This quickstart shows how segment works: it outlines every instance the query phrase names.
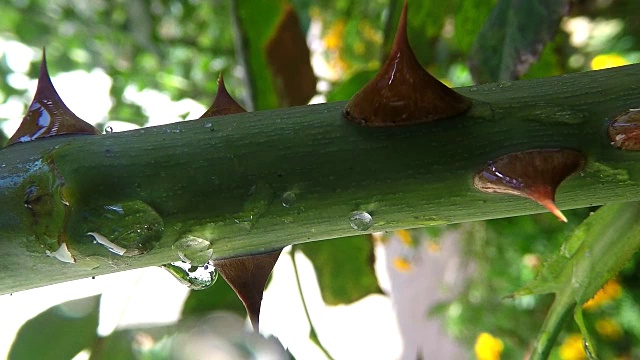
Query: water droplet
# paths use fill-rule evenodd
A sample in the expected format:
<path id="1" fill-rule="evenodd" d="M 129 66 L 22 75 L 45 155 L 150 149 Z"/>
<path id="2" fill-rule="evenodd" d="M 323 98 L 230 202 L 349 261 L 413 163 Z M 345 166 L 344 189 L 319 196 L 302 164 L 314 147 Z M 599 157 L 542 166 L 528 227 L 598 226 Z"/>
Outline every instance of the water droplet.
<path id="1" fill-rule="evenodd" d="M 205 122 L 204 126 L 205 128 L 209 128 L 212 127 L 212 123 L 208 122 Z"/>
<path id="2" fill-rule="evenodd" d="M 143 254 L 153 248 L 161 239 L 164 229 L 163 219 L 146 203 L 137 200 L 118 204 L 113 204 L 84 210 L 82 216 L 74 217 L 73 223 L 68 227 L 83 229 L 83 233 L 93 235 L 96 242 L 104 246 L 109 250 L 124 256 L 133 256 Z"/>
<path id="3" fill-rule="evenodd" d="M 288 191 L 283 194 L 281 199 L 282 203 L 283 206 L 288 207 L 289 207 L 295 204 L 296 200 L 296 196 L 295 193 Z"/>
<path id="4" fill-rule="evenodd" d="M 478 90 L 478 88 L 474 86 L 475 87 L 471 87 L 469 90 L 469 91 L 474 92 Z"/>
<path id="5" fill-rule="evenodd" d="M 113 128 L 110 126 L 106 126 L 104 132 L 105 130 L 105 134 L 112 134 L 113 132 Z"/>
<path id="6" fill-rule="evenodd" d="M 373 219 L 369 213 L 361 211 L 355 211 L 350 214 L 350 224 L 353 229 L 361 231 L 365 231 L 369 229 L 373 224 Z"/>
<path id="7" fill-rule="evenodd" d="M 214 284 L 217 279 L 218 274 L 211 259 L 202 266 L 195 266 L 185 262 L 174 262 L 161 266 L 170 273 L 181 283 L 193 290 L 202 290 L 207 288 Z"/>
<path id="8" fill-rule="evenodd" d="M 211 249 L 211 245 L 209 241 L 194 236 L 188 235 L 181 238 L 173 244 L 172 248 L 177 250 L 179 257 L 185 262 L 198 266 L 206 266 L 206 264 L 211 258 L 213 254 L 213 250 Z"/>

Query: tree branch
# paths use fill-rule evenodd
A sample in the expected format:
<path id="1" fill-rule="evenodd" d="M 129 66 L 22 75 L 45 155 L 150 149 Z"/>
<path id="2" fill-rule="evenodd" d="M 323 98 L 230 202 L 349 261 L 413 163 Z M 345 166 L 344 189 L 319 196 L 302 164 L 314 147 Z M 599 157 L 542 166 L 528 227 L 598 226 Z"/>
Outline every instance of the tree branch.
<path id="1" fill-rule="evenodd" d="M 350 212 L 367 211 L 375 221 L 369 232 L 461 222 L 543 212 L 543 207 L 529 200 L 512 196 L 487 194 L 473 189 L 472 176 L 491 160 L 506 153 L 537 148 L 572 148 L 583 152 L 588 158 L 587 167 L 560 187 L 556 200 L 560 208 L 574 208 L 640 199 L 638 153 L 622 151 L 611 146 L 605 132 L 608 119 L 640 104 L 640 64 L 613 69 L 528 81 L 509 82 L 457 89 L 475 101 L 467 115 L 421 125 L 392 128 L 364 128 L 342 119 L 343 102 L 241 114 L 192 121 L 100 136 L 64 136 L 13 145 L 0 151 L 0 274 L 0 293 L 128 269 L 161 264 L 179 259 L 171 245 L 182 236 L 191 235 L 210 241 L 215 259 L 265 252 L 296 243 L 347 236 L 359 233 L 350 226 Z M 98 208 L 131 202 L 145 205 L 163 225 L 158 244 L 146 254 L 128 257 L 111 253 L 84 233 L 110 226 L 108 216 L 95 220 Z M 70 265 L 45 256 L 45 250 L 56 244 L 41 240 L 56 230 L 78 261 Z M 38 206 L 24 207 L 33 185 L 54 203 L 39 201 Z M 287 192 L 295 194 L 295 202 L 288 193 L 283 207 L 282 196 Z"/>

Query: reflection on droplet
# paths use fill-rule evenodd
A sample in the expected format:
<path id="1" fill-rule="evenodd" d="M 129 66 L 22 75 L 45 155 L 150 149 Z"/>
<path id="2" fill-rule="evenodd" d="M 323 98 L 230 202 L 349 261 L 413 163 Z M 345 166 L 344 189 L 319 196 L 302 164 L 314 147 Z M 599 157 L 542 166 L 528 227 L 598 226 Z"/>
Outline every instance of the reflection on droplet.
<path id="1" fill-rule="evenodd" d="M 105 130 L 105 134 L 109 134 L 113 133 L 113 128 L 110 126 L 106 126 L 104 132 Z"/>
<path id="2" fill-rule="evenodd" d="M 185 262 L 174 262 L 161 266 L 170 273 L 181 283 L 193 290 L 202 290 L 207 288 L 214 284 L 218 277 L 218 273 L 213 265 L 213 262 L 210 260 L 202 266 L 195 266 Z"/>
<path id="3" fill-rule="evenodd" d="M 157 212 L 144 202 L 135 200 L 118 204 L 107 205 L 84 210 L 81 216 L 73 219 L 78 222 L 70 224 L 70 228 L 79 228 L 84 229 L 83 234 L 89 234 L 94 236 L 96 242 L 101 244 L 114 253 L 125 256 L 134 256 L 143 254 L 150 250 L 160 241 L 164 228 L 163 220 Z M 92 234 L 98 234 L 100 238 Z"/>
<path id="4" fill-rule="evenodd" d="M 608 127 L 608 135 L 612 145 L 623 150 L 636 151 L 640 151 L 640 109 L 631 109 L 614 118 Z"/>
<path id="5" fill-rule="evenodd" d="M 67 247 L 66 243 L 62 243 L 59 247 L 55 252 L 51 252 L 48 250 L 46 250 L 46 255 L 53 257 L 63 262 L 68 263 L 75 263 L 76 261 L 75 257 L 71 254 Z"/>
<path id="6" fill-rule="evenodd" d="M 118 213 L 119 214 L 124 214 L 124 209 L 123 211 L 122 205 L 118 204 L 113 204 L 115 205 L 110 205 L 104 206 L 105 209 L 114 211 Z"/>
<path id="7" fill-rule="evenodd" d="M 296 196 L 295 193 L 287 191 L 283 194 L 281 199 L 282 203 L 283 206 L 288 207 L 289 207 L 295 204 L 296 200 Z"/>
<path id="8" fill-rule="evenodd" d="M 181 238 L 173 244 L 172 248 L 178 252 L 178 256 L 185 262 L 198 266 L 205 265 L 211 258 L 213 254 L 213 251 L 210 247 L 211 245 L 209 241 L 194 236 L 188 235 Z"/>
<path id="9" fill-rule="evenodd" d="M 369 213 L 361 211 L 355 211 L 350 214 L 350 224 L 353 229 L 361 231 L 365 231 L 369 229 L 373 224 L 373 219 Z"/>
<path id="10" fill-rule="evenodd" d="M 94 243 L 97 243 L 102 245 L 108 249 L 110 251 L 117 254 L 118 255 L 124 255 L 126 251 L 126 249 L 115 244 L 108 240 L 107 238 L 100 234 L 95 232 L 90 232 L 85 235 L 89 235 L 94 237 Z"/>

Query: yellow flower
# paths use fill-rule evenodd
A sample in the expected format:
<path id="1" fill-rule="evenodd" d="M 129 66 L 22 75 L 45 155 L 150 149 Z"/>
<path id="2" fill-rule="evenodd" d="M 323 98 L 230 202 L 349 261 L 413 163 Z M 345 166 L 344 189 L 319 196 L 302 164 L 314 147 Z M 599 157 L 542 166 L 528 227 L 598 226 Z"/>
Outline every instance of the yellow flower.
<path id="1" fill-rule="evenodd" d="M 399 256 L 397 256 L 393 258 L 392 262 L 393 266 L 397 271 L 402 272 L 409 272 L 412 270 L 412 266 L 410 262 L 404 258 Z"/>
<path id="2" fill-rule="evenodd" d="M 429 241 L 426 242 L 427 251 L 432 254 L 434 254 L 439 253 L 441 249 L 441 246 L 439 242 L 429 240 Z"/>
<path id="3" fill-rule="evenodd" d="M 582 307 L 586 310 L 592 310 L 596 309 L 601 306 L 616 299 L 621 296 L 622 290 L 622 286 L 614 279 L 610 279 L 603 287 L 603 288 L 596 293 L 595 296 L 585 303 Z"/>
<path id="4" fill-rule="evenodd" d="M 598 70 L 615 67 L 621 66 L 629 64 L 629 62 L 621 56 L 617 54 L 601 54 L 593 58 L 591 62 L 591 68 L 594 70 Z"/>
<path id="5" fill-rule="evenodd" d="M 567 336 L 561 345 L 559 351 L 560 359 L 565 360 L 580 360 L 587 359 L 587 356 L 584 350 L 583 345 L 583 338 L 581 334 L 574 333 Z"/>
<path id="6" fill-rule="evenodd" d="M 595 324 L 596 331 L 605 338 L 613 340 L 619 339 L 622 335 L 622 330 L 620 326 L 614 319 L 606 317 L 607 318 L 598 319 Z"/>
<path id="7" fill-rule="evenodd" d="M 344 20 L 337 20 L 328 30 L 325 36 L 324 36 L 323 40 L 327 49 L 331 51 L 331 50 L 335 51 L 340 50 L 343 44 L 344 33 L 346 24 Z"/>
<path id="8" fill-rule="evenodd" d="M 413 244 L 413 240 L 409 231 L 405 230 L 399 230 L 395 231 L 395 234 L 404 245 L 408 246 L 412 246 Z"/>
<path id="9" fill-rule="evenodd" d="M 503 342 L 499 339 L 486 332 L 482 332 L 484 333 L 479 334 L 476 340 L 474 348 L 477 360 L 500 360 L 500 356 L 504 348 Z"/>

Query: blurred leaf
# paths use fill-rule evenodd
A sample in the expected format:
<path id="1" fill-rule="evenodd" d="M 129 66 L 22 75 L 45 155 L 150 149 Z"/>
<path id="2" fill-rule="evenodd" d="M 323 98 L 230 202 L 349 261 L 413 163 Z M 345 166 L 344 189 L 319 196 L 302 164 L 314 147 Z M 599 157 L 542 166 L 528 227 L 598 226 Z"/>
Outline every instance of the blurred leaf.
<path id="1" fill-rule="evenodd" d="M 239 48 L 240 60 L 245 63 L 251 95 L 253 102 L 253 108 L 257 110 L 286 106 L 306 104 L 315 91 L 315 79 L 310 64 L 309 51 L 296 14 L 286 0 L 264 1 L 234 0 L 233 4 L 237 21 L 235 30 L 240 41 L 235 43 Z M 295 82 L 291 75 L 300 76 L 299 83 Z M 309 91 L 311 82 L 313 93 Z M 300 92 L 295 97 L 296 88 Z M 252 106 L 248 106 L 250 111 Z"/>
<path id="2" fill-rule="evenodd" d="M 91 347 L 97 336 L 98 319 L 100 296 L 92 297 L 69 301 L 52 307 L 26 322 L 19 330 L 10 350 L 9 358 L 14 360 L 27 359 L 25 360 L 40 359 L 56 360 L 55 359 L 67 360 L 72 358 L 82 350 Z"/>
<path id="3" fill-rule="evenodd" d="M 373 266 L 374 260 L 373 243 L 369 235 L 360 235 L 347 237 L 324 241 L 311 242 L 295 246 L 295 248 L 303 252 L 312 263 L 316 273 L 324 302 L 328 305 L 348 304 L 361 299 L 370 294 L 382 293 L 379 287 Z"/>
<path id="4" fill-rule="evenodd" d="M 138 360 L 133 349 L 133 344 L 135 332 L 131 330 L 118 330 L 106 337 L 101 337 L 96 340 L 91 350 L 90 360 L 107 360 L 111 359 L 126 360 Z"/>
<path id="5" fill-rule="evenodd" d="M 541 0 L 537 1 L 521 0 L 500 0 L 492 12 L 475 41 L 469 57 L 469 63 L 472 75 L 476 83 L 512 80 L 517 79 L 527 71 L 530 65 L 538 59 L 546 43 L 552 39 L 558 28 L 560 20 L 568 9 L 568 0 Z"/>
<path id="6" fill-rule="evenodd" d="M 536 279 L 515 293 L 516 296 L 555 292 L 556 297 L 538 337 L 537 347 L 532 359 L 541 359 L 546 358 L 564 322 L 574 307 L 580 307 L 600 290 L 606 282 L 618 273 L 640 247 L 640 203 L 634 202 L 603 206 L 580 225 L 569 239 L 564 243 L 560 252 L 546 262 Z"/>
<path id="7" fill-rule="evenodd" d="M 326 95 L 327 102 L 348 100 L 368 82 L 375 77 L 377 70 L 365 70 L 357 72 L 347 79 L 335 85 Z"/>
<path id="8" fill-rule="evenodd" d="M 206 289 L 197 291 L 191 290 L 183 306 L 182 317 L 186 318 L 190 316 L 200 316 L 218 310 L 227 310 L 242 316 L 246 316 L 246 312 L 242 302 L 235 293 L 233 289 L 229 286 L 227 282 L 219 279 L 214 285 Z"/>
<path id="9" fill-rule="evenodd" d="M 8 138 L 4 132 L 0 130 L 0 148 L 5 146 L 4 145 L 7 143 Z"/>
<path id="10" fill-rule="evenodd" d="M 496 0 L 468 0 L 464 1 L 458 1 L 458 5 L 454 15 L 454 33 L 452 41 L 453 45 L 460 49 L 463 53 L 467 54 L 470 50 L 476 37 L 482 28 L 488 17 L 495 5 Z"/>
<path id="11" fill-rule="evenodd" d="M 316 79 L 310 61 L 310 52 L 307 46 L 305 36 L 302 32 L 300 23 L 295 11 L 291 6 L 287 6 L 274 35 L 266 45 L 266 54 L 271 72 L 280 101 L 280 106 L 287 107 L 287 106 L 306 105 L 316 92 Z"/>

